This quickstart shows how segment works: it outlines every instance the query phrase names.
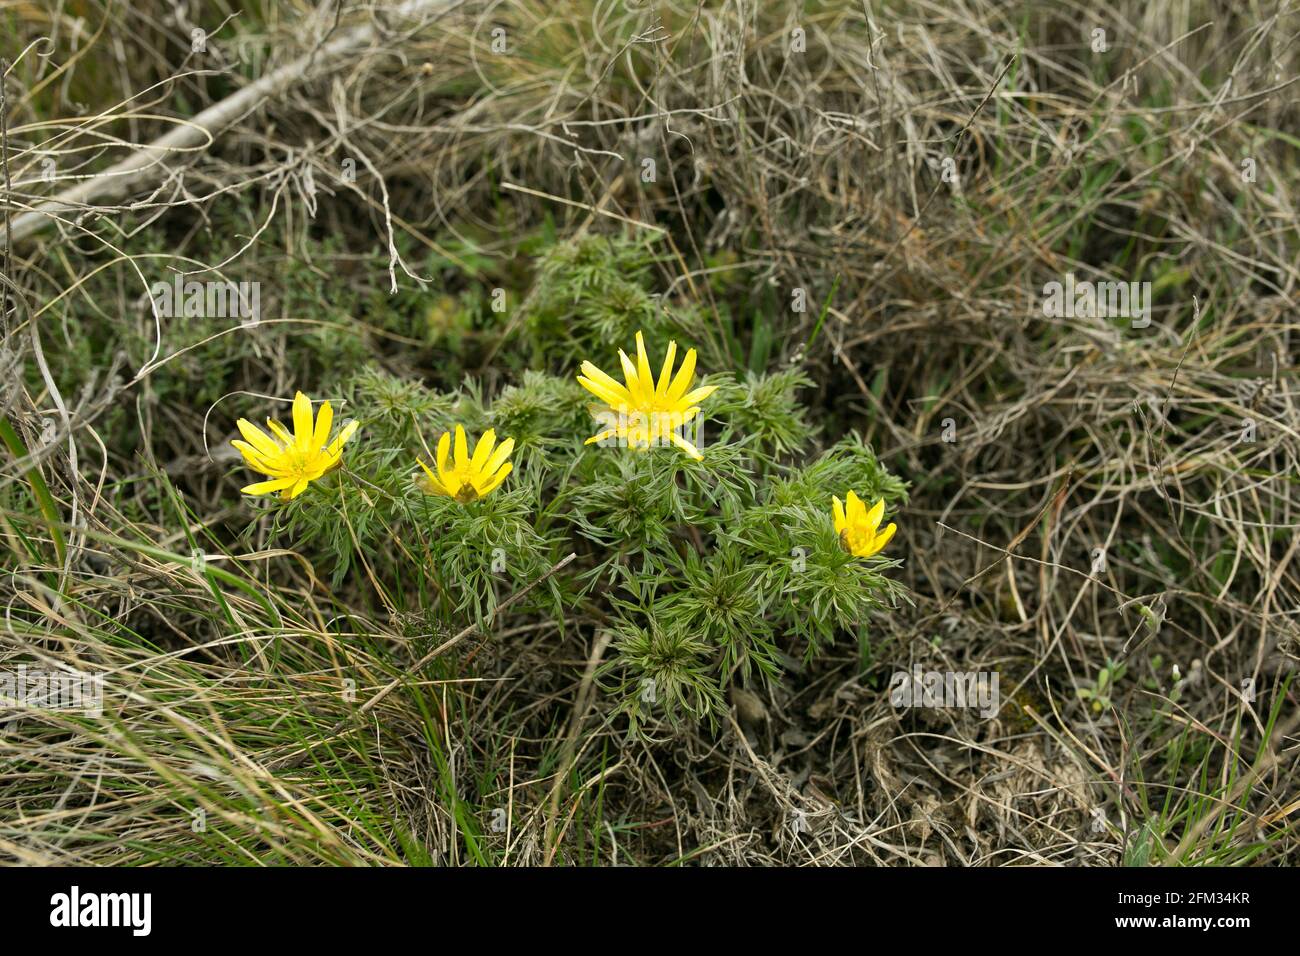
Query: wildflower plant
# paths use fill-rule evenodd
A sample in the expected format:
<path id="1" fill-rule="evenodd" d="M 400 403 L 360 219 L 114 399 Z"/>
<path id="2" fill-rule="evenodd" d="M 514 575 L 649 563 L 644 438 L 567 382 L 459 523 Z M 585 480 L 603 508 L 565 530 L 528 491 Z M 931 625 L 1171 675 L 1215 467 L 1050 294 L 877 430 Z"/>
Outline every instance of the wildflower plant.
<path id="1" fill-rule="evenodd" d="M 634 358 L 612 340 L 595 345 L 591 317 L 574 323 L 569 338 L 593 355 L 618 355 L 622 381 L 574 355 L 528 370 L 490 397 L 474 378 L 440 390 L 378 366 L 361 370 L 341 385 L 365 440 L 351 451 L 346 477 L 274 504 L 281 530 L 333 552 L 335 578 L 361 571 L 375 594 L 376 611 L 418 608 L 418 632 L 434 637 L 475 621 L 485 630 L 494 608 L 575 551 L 576 559 L 517 604 L 511 614 L 539 616 L 550 634 L 607 632 L 610 644 L 596 677 L 634 730 L 664 720 L 717 720 L 733 685 L 747 687 L 780 680 L 793 659 L 813 657 L 837 639 L 857 641 L 864 658 L 876 632 L 876 614 L 907 597 L 887 572 L 899 563 L 900 552 L 884 519 L 906 501 L 905 483 L 886 472 L 867 443 L 848 435 L 817 454 L 802 399 L 814 386 L 799 370 L 697 373 L 698 340 L 681 328 L 633 328 Z M 608 279 L 593 245 L 554 254 L 576 272 L 565 280 L 554 260 L 543 264 L 543 281 L 600 285 Z M 664 411 L 670 425 L 697 424 L 707 441 L 701 448 L 647 416 Z M 592 396 L 597 412 L 634 412 L 591 436 Z M 327 466 L 338 445 L 319 446 Z"/>

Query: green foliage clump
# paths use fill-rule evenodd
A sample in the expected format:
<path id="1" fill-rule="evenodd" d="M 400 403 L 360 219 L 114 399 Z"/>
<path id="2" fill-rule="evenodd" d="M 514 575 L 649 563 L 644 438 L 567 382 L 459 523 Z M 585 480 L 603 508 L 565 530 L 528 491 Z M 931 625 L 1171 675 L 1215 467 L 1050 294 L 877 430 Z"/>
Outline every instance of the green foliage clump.
<path id="1" fill-rule="evenodd" d="M 850 636 L 865 652 L 872 634 L 871 614 L 906 597 L 887 572 L 899 562 L 887 554 L 864 560 L 847 552 L 833 526 L 830 500 L 853 490 L 867 502 L 884 498 L 891 512 L 906 500 L 906 487 L 858 436 L 848 436 L 807 461 L 807 447 L 813 435 L 800 394 L 814 384 L 798 368 L 700 376 L 717 387 L 689 438 L 703 451 L 698 462 L 671 444 L 646 450 L 586 443 L 598 429 L 588 409 L 592 399 L 555 355 L 571 351 L 617 372 L 616 352 L 643 331 L 655 364 L 673 334 L 649 302 L 651 252 L 645 243 L 588 237 L 559 247 L 544 261 L 529 318 L 536 339 L 555 336 L 541 363 L 557 370 L 529 369 L 490 400 L 473 377 L 442 391 L 378 367 L 364 368 L 343 383 L 346 415 L 364 422 L 343 469 L 320 480 L 299 499 L 271 504 L 287 533 L 333 557 L 335 581 L 360 568 L 390 608 L 420 608 L 424 618 L 448 629 L 467 619 L 485 625 L 500 601 L 541 577 L 571 550 L 578 558 L 519 605 L 566 627 L 606 635 L 610 646 L 597 676 L 635 729 L 659 719 L 717 719 L 730 686 L 778 680 L 793 656 L 811 657 L 839 638 Z M 515 441 L 512 473 L 503 486 L 482 499 L 465 502 L 425 493 L 416 459 L 431 462 L 440 436 L 460 424 L 473 445 L 488 428 Z"/>
<path id="2" fill-rule="evenodd" d="M 664 341 L 690 324 L 685 319 L 694 315 L 690 308 L 670 316 L 657 296 L 649 291 L 653 265 L 659 260 L 652 240 L 590 235 L 555 244 L 542 258 L 533 294 L 528 302 L 521 337 L 531 346 L 533 365 L 569 365 L 607 350 L 609 343 L 630 342 L 638 330 L 650 341 Z"/>

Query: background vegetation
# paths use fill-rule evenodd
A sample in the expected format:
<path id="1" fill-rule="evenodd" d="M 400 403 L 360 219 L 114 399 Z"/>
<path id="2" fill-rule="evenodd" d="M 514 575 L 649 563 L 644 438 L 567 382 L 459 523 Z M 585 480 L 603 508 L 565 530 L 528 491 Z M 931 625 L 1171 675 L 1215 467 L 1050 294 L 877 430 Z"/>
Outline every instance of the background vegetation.
<path id="1" fill-rule="evenodd" d="M 0 475 L 0 663 L 105 672 L 105 715 L 0 711 L 0 858 L 21 863 L 1175 865 L 1297 862 L 1296 662 L 1300 647 L 1297 337 L 1297 13 L 1290 3 L 627 2 L 207 3 L 0 0 L 5 226 Z M 696 349 L 711 384 L 705 463 L 581 446 L 593 428 L 573 373 L 584 358 L 610 371 L 639 328 L 657 358 L 670 338 Z M 278 414 L 297 388 L 364 423 L 340 471 L 285 505 L 240 498 L 250 476 L 228 444 L 236 418 Z M 517 438 L 517 473 L 474 510 L 417 493 L 414 458 L 454 421 Z M 261 320 L 155 317 L 146 290 L 179 272 L 261 283 Z M 909 668 L 997 672 L 1001 713 L 890 707 L 889 675 Z M 1042 287 L 1072 272 L 1080 279 L 1151 282 L 1153 321 L 1042 315 Z M 881 562 L 848 561 L 829 530 L 830 494 L 885 495 L 901 528 Z M 146 153 L 148 144 L 284 68 L 288 79 L 191 148 Z M 20 235 L 23 213 L 135 155 L 152 168 Z"/>

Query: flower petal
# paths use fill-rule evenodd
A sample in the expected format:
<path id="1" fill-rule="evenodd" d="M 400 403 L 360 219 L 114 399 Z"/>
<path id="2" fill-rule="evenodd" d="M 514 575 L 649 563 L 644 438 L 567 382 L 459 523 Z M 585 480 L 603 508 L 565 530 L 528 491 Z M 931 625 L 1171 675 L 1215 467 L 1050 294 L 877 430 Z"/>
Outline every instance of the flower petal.
<path id="1" fill-rule="evenodd" d="M 279 469 L 249 444 L 237 438 L 230 443 L 240 451 L 247 464 L 251 467 L 268 475 L 275 475 Z"/>
<path id="2" fill-rule="evenodd" d="M 340 457 L 343 445 L 349 440 L 359 427 L 359 422 L 354 420 L 347 423 L 325 450 L 325 453 L 334 458 Z"/>
<path id="3" fill-rule="evenodd" d="M 676 340 L 670 340 L 665 356 L 658 381 L 655 387 L 656 398 L 662 399 L 665 397 L 670 383 L 672 370 L 676 354 Z"/>
<path id="4" fill-rule="evenodd" d="M 585 360 L 581 365 L 582 374 L 595 384 L 609 391 L 619 398 L 621 403 L 630 404 L 631 400 L 630 394 L 625 386 L 617 381 L 590 362 Z"/>
<path id="5" fill-rule="evenodd" d="M 514 464 L 508 463 L 497 472 L 483 484 L 475 487 L 480 497 L 485 496 L 498 487 L 511 472 Z"/>
<path id="6" fill-rule="evenodd" d="M 846 518 L 849 525 L 853 526 L 857 526 L 865 522 L 866 513 L 864 504 L 858 497 L 853 490 L 849 490 L 846 497 Z"/>
<path id="7" fill-rule="evenodd" d="M 293 437 L 281 422 L 275 419 L 267 418 L 267 424 L 269 429 L 276 437 L 284 448 L 293 448 L 295 443 Z"/>
<path id="8" fill-rule="evenodd" d="M 586 378 L 580 375 L 576 379 L 584 388 L 613 408 L 621 406 L 626 407 L 631 402 L 626 390 L 621 386 L 617 386 L 617 390 L 597 381 Z"/>
<path id="9" fill-rule="evenodd" d="M 631 397 L 630 405 L 639 406 L 645 402 L 643 388 L 633 363 L 621 348 L 618 353 L 627 384 L 627 388 Z"/>
<path id="10" fill-rule="evenodd" d="M 701 401 L 713 394 L 717 389 L 718 385 L 710 385 L 697 388 L 689 392 L 676 401 L 683 405 L 692 405 Z"/>
<path id="11" fill-rule="evenodd" d="M 638 331 L 635 336 L 637 352 L 637 377 L 646 393 L 652 393 L 655 389 L 655 382 L 651 370 L 642 332 Z"/>
<path id="12" fill-rule="evenodd" d="M 267 481 L 255 483 L 242 488 L 240 493 L 252 495 L 264 495 L 287 488 L 298 480 L 292 476 L 287 478 L 278 478 Z"/>
<path id="13" fill-rule="evenodd" d="M 896 530 L 896 525 L 891 522 L 875 538 L 872 544 L 872 554 L 876 553 L 880 551 L 887 545 L 894 535 Z"/>
<path id="14" fill-rule="evenodd" d="M 466 470 L 469 460 L 466 435 L 462 425 L 455 425 L 454 452 L 455 469 L 458 473 Z"/>
<path id="15" fill-rule="evenodd" d="M 515 442 L 513 438 L 508 438 L 497 447 L 495 452 L 487 461 L 482 469 L 484 473 L 490 475 L 494 474 L 501 465 L 508 459 L 515 446 Z"/>
<path id="16" fill-rule="evenodd" d="M 837 496 L 833 496 L 833 509 L 834 529 L 837 534 L 842 532 L 846 524 L 846 517 L 843 503 Z"/>
<path id="17" fill-rule="evenodd" d="M 885 505 L 883 498 L 875 504 L 867 514 L 865 520 L 867 529 L 873 533 L 877 530 L 883 517 Z"/>
<path id="18" fill-rule="evenodd" d="M 427 486 L 430 492 L 436 494 L 451 497 L 451 494 L 434 473 L 420 458 L 416 460 L 427 476 Z"/>
<path id="19" fill-rule="evenodd" d="M 685 394 L 693 379 L 696 362 L 696 349 L 689 349 L 665 396 L 668 401 L 677 401 Z"/>
<path id="20" fill-rule="evenodd" d="M 299 450 L 304 451 L 309 449 L 313 433 L 313 418 L 311 400 L 299 390 L 295 396 L 292 409 L 295 443 Z"/>
<path id="21" fill-rule="evenodd" d="M 693 459 L 699 461 L 703 460 L 703 456 L 694 444 L 679 435 L 675 432 L 670 432 L 668 436 L 672 443 L 678 447 Z"/>
<path id="22" fill-rule="evenodd" d="M 477 444 L 470 463 L 472 473 L 478 473 L 484 470 L 484 466 L 491 455 L 496 442 L 494 429 L 490 429 L 483 434 Z"/>
<path id="23" fill-rule="evenodd" d="M 280 446 L 260 429 L 249 421 L 241 418 L 236 423 L 241 434 L 248 443 L 263 455 L 274 456 L 279 454 L 281 450 Z"/>
<path id="24" fill-rule="evenodd" d="M 435 464 L 437 468 L 440 481 L 444 487 L 450 488 L 451 483 L 449 474 L 451 470 L 449 460 L 449 454 L 451 442 L 451 432 L 444 432 L 439 439 Z"/>
<path id="25" fill-rule="evenodd" d="M 324 401 L 318 411 L 312 438 L 311 447 L 318 449 L 324 448 L 328 441 L 333 421 L 333 411 L 329 401 Z"/>

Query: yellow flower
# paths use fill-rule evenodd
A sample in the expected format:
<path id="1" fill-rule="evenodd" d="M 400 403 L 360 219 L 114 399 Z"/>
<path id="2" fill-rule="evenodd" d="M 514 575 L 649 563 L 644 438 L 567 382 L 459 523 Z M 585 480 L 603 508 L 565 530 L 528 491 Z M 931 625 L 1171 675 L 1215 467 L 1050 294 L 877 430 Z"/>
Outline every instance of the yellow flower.
<path id="1" fill-rule="evenodd" d="M 833 497 L 833 507 L 834 527 L 844 547 L 853 555 L 864 558 L 870 557 L 881 551 L 894 535 L 897 526 L 891 522 L 881 531 L 877 532 L 884 513 L 884 499 L 879 500 L 868 512 L 864 504 L 851 489 L 847 494 L 847 505 L 837 497 Z"/>
<path id="2" fill-rule="evenodd" d="M 514 448 L 515 440 L 507 438 L 498 447 L 494 430 L 489 429 L 478 442 L 472 457 L 468 453 L 466 435 L 461 425 L 455 427 L 455 449 L 454 464 L 448 460 L 452 438 L 451 433 L 445 431 L 439 440 L 436 459 L 437 475 L 420 459 L 419 463 L 427 477 L 426 488 L 431 493 L 450 497 L 463 504 L 482 498 L 498 487 L 514 467 L 507 460 Z"/>
<path id="3" fill-rule="evenodd" d="M 689 349 L 675 378 L 672 374 L 676 351 L 676 342 L 670 340 L 658 382 L 652 373 L 642 334 L 639 330 L 636 334 L 637 360 L 635 365 L 621 348 L 619 354 L 626 385 L 620 384 L 589 361 L 582 363 L 582 374 L 577 377 L 579 383 L 603 402 L 605 407 L 590 405 L 591 415 L 608 427 L 585 442 L 591 444 L 617 436 L 633 448 L 640 449 L 671 442 L 697 461 L 703 457 L 695 446 L 680 434 L 684 425 L 700 413 L 698 403 L 713 393 L 718 386 L 705 386 L 689 391 L 694 377 L 696 350 Z"/>
<path id="4" fill-rule="evenodd" d="M 309 398 L 299 391 L 294 398 L 292 409 L 294 432 L 292 436 L 280 421 L 267 418 L 267 424 L 275 438 L 271 437 L 247 420 L 240 418 L 236 424 L 245 440 L 233 440 L 232 445 L 239 450 L 250 467 L 272 479 L 241 488 L 244 494 L 259 495 L 279 492 L 281 497 L 291 499 L 302 493 L 311 482 L 339 465 L 343 446 L 356 430 L 359 424 L 354 421 L 347 424 L 332 441 L 327 442 L 333 421 L 333 413 L 329 402 L 323 402 L 313 424 L 312 404 Z"/>

